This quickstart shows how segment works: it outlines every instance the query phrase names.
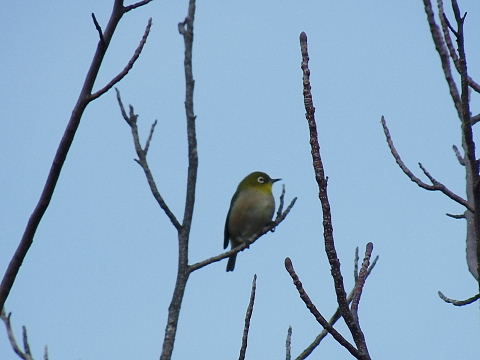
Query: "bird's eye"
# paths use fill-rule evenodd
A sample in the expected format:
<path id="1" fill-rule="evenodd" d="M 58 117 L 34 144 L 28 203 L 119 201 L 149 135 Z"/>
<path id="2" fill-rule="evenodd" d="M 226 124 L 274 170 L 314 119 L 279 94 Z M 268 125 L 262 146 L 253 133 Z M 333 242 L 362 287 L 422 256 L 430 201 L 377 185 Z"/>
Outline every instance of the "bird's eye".
<path id="1" fill-rule="evenodd" d="M 266 182 L 265 181 L 264 177 L 260 176 L 257 178 L 258 183 L 262 184 Z"/>

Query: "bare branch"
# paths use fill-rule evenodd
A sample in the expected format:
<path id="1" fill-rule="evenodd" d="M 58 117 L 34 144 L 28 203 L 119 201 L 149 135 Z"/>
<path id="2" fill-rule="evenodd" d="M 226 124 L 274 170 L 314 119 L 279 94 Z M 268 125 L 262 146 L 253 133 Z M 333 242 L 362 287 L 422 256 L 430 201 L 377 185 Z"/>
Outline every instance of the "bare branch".
<path id="1" fill-rule="evenodd" d="M 313 303 L 304 289 L 302 284 L 297 275 L 293 267 L 291 260 L 287 257 L 285 260 L 285 267 L 290 275 L 297 290 L 301 298 L 309 310 L 318 322 L 333 336 L 335 340 L 352 354 L 355 358 L 360 359 L 364 358 L 360 352 L 350 343 L 336 330 L 333 328 L 321 314 Z"/>
<path id="2" fill-rule="evenodd" d="M 465 300 L 457 300 L 451 299 L 445 296 L 442 292 L 438 291 L 438 295 L 442 300 L 455 306 L 463 306 L 474 303 L 476 301 L 479 299 L 480 299 L 480 294 L 477 294 L 474 296 Z"/>
<path id="3" fill-rule="evenodd" d="M 24 350 L 22 351 L 19 346 L 16 340 L 11 324 L 11 312 L 7 316 L 4 310 L 1 310 L 0 315 L 0 319 L 4 322 L 6 329 L 8 338 L 11 346 L 14 352 L 23 360 L 33 360 L 28 342 L 28 339 L 25 326 L 22 327 L 23 333 L 23 338 Z"/>
<path id="4" fill-rule="evenodd" d="M 105 93 L 124 78 L 132 68 L 135 63 L 139 57 L 142 51 L 147 39 L 150 32 L 151 27 L 152 23 L 152 17 L 148 21 L 144 34 L 131 59 L 129 61 L 123 70 L 117 75 L 106 85 L 102 88 L 96 92 L 90 95 L 90 101 L 95 99 L 99 97 Z"/>
<path id="5" fill-rule="evenodd" d="M 446 215 L 452 218 L 457 219 L 465 219 L 466 217 L 466 215 L 464 214 L 454 214 L 446 213 Z"/>
<path id="6" fill-rule="evenodd" d="M 187 16 L 184 21 L 178 24 L 179 33 L 183 36 L 185 48 L 184 61 L 185 83 L 186 87 L 185 98 L 185 109 L 187 125 L 188 155 L 187 187 L 183 223 L 182 225 L 187 233 L 189 232 L 194 208 L 197 172 L 198 164 L 198 153 L 196 135 L 196 117 L 194 112 L 193 99 L 194 88 L 195 82 L 193 78 L 192 65 L 192 54 L 194 35 L 193 28 L 196 4 L 194 0 L 190 0 Z"/>
<path id="7" fill-rule="evenodd" d="M 50 203 L 68 153 L 79 125 L 82 116 L 88 104 L 92 101 L 91 92 L 104 57 L 115 30 L 124 13 L 123 1 L 115 0 L 110 18 L 103 34 L 104 41 L 99 41 L 83 85 L 66 127 L 62 138 L 59 144 L 46 181 L 39 199 L 30 217 L 26 226 L 21 240 L 7 268 L 0 285 L 0 309 L 2 309 L 12 287 L 21 265 L 24 260 L 31 245 L 39 224 Z"/>
<path id="8" fill-rule="evenodd" d="M 286 360 L 291 360 L 291 344 L 292 328 L 290 325 L 287 332 L 286 345 Z"/>
<path id="9" fill-rule="evenodd" d="M 480 93 L 480 84 L 472 79 L 469 75 L 468 78 L 468 83 L 471 89 L 472 88 L 475 92 Z"/>
<path id="10" fill-rule="evenodd" d="M 384 116 L 382 116 L 381 123 L 383 128 L 387 143 L 390 149 L 391 153 L 394 158 L 396 162 L 404 173 L 409 177 L 411 181 L 415 183 L 420 187 L 427 190 L 432 191 L 439 191 L 441 192 L 453 200 L 464 206 L 471 211 L 473 211 L 472 206 L 464 199 L 450 190 L 443 184 L 439 182 L 430 175 L 420 163 L 418 164 L 432 183 L 433 185 L 427 184 L 413 174 L 411 170 L 406 166 L 398 153 L 394 145 L 388 128 Z"/>
<path id="11" fill-rule="evenodd" d="M 149 3 L 154 0 L 143 0 L 131 5 L 124 7 L 124 11 L 125 13 L 137 8 L 145 5 Z"/>
<path id="12" fill-rule="evenodd" d="M 349 308 L 346 298 L 346 294 L 340 267 L 340 263 L 336 251 L 334 241 L 330 207 L 327 190 L 327 182 L 320 153 L 315 116 L 315 109 L 312 98 L 310 80 L 310 70 L 308 66 L 309 58 L 307 40 L 307 36 L 303 31 L 300 35 L 300 43 L 302 58 L 301 68 L 303 73 L 303 88 L 304 104 L 306 112 L 305 116 L 307 120 L 309 128 L 311 152 L 316 181 L 319 189 L 319 198 L 321 203 L 323 216 L 324 238 L 325 251 L 329 261 L 334 282 L 337 299 L 342 316 L 346 323 L 359 350 L 361 358 L 370 359 L 364 335 Z"/>
<path id="13" fill-rule="evenodd" d="M 230 250 L 213 257 L 207 259 L 190 265 L 188 271 L 190 273 L 206 266 L 212 263 L 220 261 L 244 250 L 250 247 L 251 243 L 252 244 L 262 236 L 268 232 L 276 228 L 287 216 L 296 202 L 297 198 L 295 197 L 290 203 L 284 212 L 280 214 L 277 213 L 275 220 L 270 224 L 265 227 L 259 234 L 255 234 L 240 245 Z M 283 206 L 283 200 L 281 197 L 279 208 Z"/>
<path id="14" fill-rule="evenodd" d="M 166 203 L 159 191 L 148 164 L 147 157 L 148 146 L 153 135 L 155 121 L 153 125 L 152 125 L 147 143 L 144 150 L 141 145 L 140 142 L 137 124 L 138 115 L 135 114 L 132 104 L 129 106 L 130 110 L 129 116 L 126 112 L 120 95 L 119 89 L 115 88 L 120 109 L 123 117 L 129 126 L 130 126 L 135 148 L 138 158 L 136 162 L 140 165 L 144 172 L 152 194 L 162 210 L 163 210 L 175 228 L 180 231 L 182 227 L 175 216 Z"/>
<path id="15" fill-rule="evenodd" d="M 358 279 L 358 270 L 359 254 L 359 250 L 358 245 L 355 249 L 354 266 L 354 282 L 357 283 Z"/>
<path id="16" fill-rule="evenodd" d="M 280 204 L 277 210 L 277 215 L 275 216 L 279 217 L 282 214 L 284 202 L 285 190 L 285 186 L 286 185 L 282 184 L 282 191 L 280 197 Z"/>
<path id="17" fill-rule="evenodd" d="M 459 150 L 456 145 L 452 145 L 452 148 L 460 165 L 465 166 L 465 161 L 463 156 L 461 155 Z"/>
<path id="18" fill-rule="evenodd" d="M 149 135 L 146 142 L 145 146 L 143 150 L 145 154 L 145 157 L 148 153 L 149 147 L 150 147 L 150 143 L 152 139 L 156 125 L 157 125 L 157 120 L 155 120 L 152 124 L 151 126 Z"/>
<path id="19" fill-rule="evenodd" d="M 451 25 L 445 13 L 443 4 L 443 0 L 437 0 L 438 11 L 442 30 L 445 43 L 449 52 L 451 58 L 457 70 L 459 69 L 458 56 L 454 48 L 452 40 L 450 36 L 450 30 L 457 37 L 457 33 Z"/>
<path id="20" fill-rule="evenodd" d="M 307 358 L 328 334 L 328 331 L 324 329 L 320 333 L 315 339 L 295 360 L 303 360 Z M 332 327 L 341 317 L 340 310 L 339 307 L 331 317 L 328 322 Z M 379 257 L 377 254 L 367 271 L 366 277 L 368 277 L 375 267 Z M 350 304 L 354 296 L 355 286 L 350 292 L 347 298 L 347 303 Z M 358 263 L 358 254 L 356 260 Z"/>
<path id="21" fill-rule="evenodd" d="M 472 124 L 470 107 L 469 88 L 470 84 L 469 81 L 467 61 L 465 50 L 464 31 L 464 23 L 467 14 L 461 15 L 458 4 L 456 0 L 451 1 L 457 27 L 456 39 L 459 57 L 459 73 L 461 77 L 461 110 L 459 114 L 462 126 L 462 145 L 465 155 L 465 163 L 467 183 L 467 199 L 474 209 L 480 209 L 480 188 L 479 165 L 476 156 L 475 144 L 473 136 Z M 475 211 L 472 216 L 467 216 L 467 261 L 469 269 L 478 282 L 480 291 L 480 211 Z M 476 248 L 476 255 L 470 252 Z"/>
<path id="22" fill-rule="evenodd" d="M 436 24 L 432 7 L 430 0 L 423 0 L 425 12 L 427 16 L 427 20 L 429 24 L 430 30 L 435 47 L 440 57 L 441 63 L 445 78 L 447 82 L 452 99 L 459 115 L 460 118 L 462 111 L 461 108 L 461 102 L 460 95 L 452 75 L 450 65 L 449 58 L 449 54 L 441 32 L 437 24 Z"/>
<path id="23" fill-rule="evenodd" d="M 26 354 L 28 358 L 32 358 L 32 356 L 29 344 L 28 339 L 27 331 L 25 326 L 22 326 L 22 333 L 23 345 L 25 350 L 25 354 Z"/>
<path id="24" fill-rule="evenodd" d="M 255 274 L 252 282 L 252 286 L 250 298 L 245 317 L 245 322 L 242 339 L 242 343 L 240 351 L 239 360 L 244 360 L 245 358 L 246 351 L 248 339 L 249 328 L 255 300 L 256 287 L 256 283 L 257 275 Z"/>
<path id="25" fill-rule="evenodd" d="M 188 262 L 188 248 L 191 225 L 195 202 L 198 162 L 198 154 L 196 134 L 196 117 L 194 111 L 193 95 L 194 93 L 194 83 L 192 67 L 192 56 L 194 33 L 194 22 L 196 5 L 194 0 L 189 0 L 187 16 L 183 22 L 178 25 L 179 31 L 183 37 L 185 50 L 184 55 L 185 88 L 185 106 L 187 129 L 188 157 L 187 183 L 184 212 L 181 228 L 178 232 L 178 247 L 179 251 L 178 260 L 178 268 L 175 286 L 170 304 L 168 310 L 168 316 L 160 360 L 170 360 L 172 355 L 181 307 L 186 286 L 190 272 Z"/>
<path id="26" fill-rule="evenodd" d="M 103 35 L 103 31 L 96 18 L 95 14 L 92 11 L 91 16 L 92 18 L 96 29 L 99 35 L 100 42 L 104 44 L 105 42 Z"/>
<path id="27" fill-rule="evenodd" d="M 358 307 L 360 299 L 366 279 L 372 253 L 373 249 L 373 245 L 370 241 L 369 243 L 367 243 L 363 262 L 358 277 L 355 282 L 354 292 L 354 296 L 352 300 L 351 309 L 353 315 L 358 324 L 359 320 L 358 315 Z"/>
<path id="28" fill-rule="evenodd" d="M 443 6 L 443 0 L 437 0 L 438 7 L 439 11 L 439 15 L 444 36 L 445 43 L 447 47 L 451 57 L 458 72 L 461 73 L 461 67 L 460 63 L 459 58 L 453 46 L 452 40 L 450 36 L 449 30 L 457 37 L 459 36 L 459 32 L 453 28 L 445 14 Z M 475 92 L 480 92 L 480 85 L 476 82 L 469 76 L 467 76 L 468 80 L 468 84 Z"/>
<path id="29" fill-rule="evenodd" d="M 471 121 L 472 125 L 474 125 L 480 121 L 480 114 L 478 114 L 476 115 L 471 117 Z"/>

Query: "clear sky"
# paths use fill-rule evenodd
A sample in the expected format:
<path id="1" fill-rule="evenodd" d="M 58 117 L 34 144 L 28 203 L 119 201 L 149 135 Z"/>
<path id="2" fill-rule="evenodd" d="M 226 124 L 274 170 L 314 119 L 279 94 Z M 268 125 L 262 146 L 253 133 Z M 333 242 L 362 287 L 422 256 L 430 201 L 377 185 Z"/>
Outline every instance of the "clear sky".
<path id="1" fill-rule="evenodd" d="M 436 294 L 439 289 L 452 298 L 470 298 L 478 289 L 465 263 L 465 223 L 445 217 L 445 213 L 461 213 L 462 208 L 440 194 L 420 190 L 404 176 L 388 152 L 379 120 L 385 114 L 397 148 L 412 170 L 420 160 L 433 175 L 464 196 L 464 175 L 450 147 L 460 141 L 459 125 L 426 22 L 422 1 L 198 1 L 195 25 L 194 68 L 199 160 L 198 190 L 190 246 L 191 263 L 222 252 L 224 220 L 236 185 L 247 173 L 259 169 L 284 180 L 288 200 L 297 195 L 299 200 L 287 220 L 238 257 L 234 273 L 225 273 L 226 260 L 192 274 L 185 295 L 173 358 L 178 359 L 237 359 L 253 274 L 258 274 L 257 295 L 247 353 L 249 359 L 283 359 L 288 325 L 293 326 L 292 353 L 296 357 L 322 330 L 300 300 L 282 263 L 289 256 L 318 309 L 328 318 L 337 307 L 323 243 L 320 206 L 313 175 L 303 103 L 298 36 L 302 30 L 308 34 L 313 88 L 322 154 L 329 182 L 335 239 L 347 286 L 351 287 L 354 249 L 372 240 L 380 260 L 364 291 L 360 307 L 360 319 L 373 359 L 478 359 L 479 305 L 457 308 L 443 303 Z M 135 157 L 131 136 L 111 91 L 90 105 L 84 115 L 50 205 L 6 304 L 19 336 L 22 324 L 28 327 L 33 354 L 40 359 L 45 344 L 49 345 L 51 359 L 157 359 L 160 353 L 168 307 L 175 277 L 177 248 L 175 231 L 153 199 Z M 90 18 L 91 11 L 105 27 L 113 1 L 5 2 L 0 13 L 0 37 L 3 49 L 0 70 L 0 155 L 1 163 L 0 270 L 3 274 L 41 191 L 56 149 L 78 95 L 99 38 Z M 122 19 L 103 64 L 95 88 L 100 88 L 124 67 L 142 35 L 148 18 L 153 17 L 152 33 L 137 64 L 118 86 L 125 102 L 134 104 L 144 135 L 154 119 L 159 121 L 148 158 L 163 196 L 179 219 L 183 213 L 186 171 L 183 58 L 183 43 L 176 26 L 186 15 L 187 1 L 163 0 L 129 13 Z M 466 33 L 471 76 L 480 79 L 478 31 L 480 26 L 480 1 L 462 0 L 462 10 L 468 11 Z M 350 355 L 329 337 L 310 358 L 347 359 Z M 0 329 L 0 360 L 17 359 Z M 473 112 L 478 114 L 480 107 L 474 93 Z M 275 184 L 276 197 L 282 187 Z"/>

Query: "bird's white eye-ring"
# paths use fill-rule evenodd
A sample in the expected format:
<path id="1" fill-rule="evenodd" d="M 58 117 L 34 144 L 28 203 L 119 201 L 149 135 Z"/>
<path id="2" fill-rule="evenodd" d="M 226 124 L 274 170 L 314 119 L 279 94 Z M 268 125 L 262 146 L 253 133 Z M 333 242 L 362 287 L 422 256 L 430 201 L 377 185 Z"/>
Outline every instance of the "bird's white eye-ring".
<path id="1" fill-rule="evenodd" d="M 265 181 L 264 177 L 260 176 L 257 178 L 258 183 L 262 184 L 266 182 Z"/>

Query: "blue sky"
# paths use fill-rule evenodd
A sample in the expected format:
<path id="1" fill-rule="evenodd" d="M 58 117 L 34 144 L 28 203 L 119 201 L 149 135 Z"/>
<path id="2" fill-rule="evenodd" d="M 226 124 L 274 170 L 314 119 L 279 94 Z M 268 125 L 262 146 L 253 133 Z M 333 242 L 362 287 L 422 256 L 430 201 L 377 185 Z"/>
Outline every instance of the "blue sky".
<path id="1" fill-rule="evenodd" d="M 328 262 L 323 251 L 321 210 L 313 175 L 303 103 L 298 36 L 304 30 L 309 38 L 313 92 L 323 159 L 328 179 L 335 238 L 347 285 L 351 287 L 354 248 L 372 241 L 380 260 L 362 295 L 360 318 L 373 359 L 472 359 L 478 357 L 479 305 L 455 308 L 442 302 L 435 293 L 440 290 L 450 297 L 467 298 L 478 289 L 465 264 L 465 223 L 445 217 L 444 213 L 462 213 L 462 208 L 440 194 L 423 191 L 410 182 L 391 159 L 380 125 L 380 115 L 385 115 L 398 150 L 412 170 L 420 160 L 433 175 L 463 196 L 465 177 L 450 148 L 460 140 L 459 125 L 431 38 L 421 1 L 342 1 L 330 2 L 308 1 L 198 1 L 195 27 L 194 68 L 199 160 L 198 190 L 190 246 L 191 263 L 222 252 L 224 221 L 231 197 L 240 179 L 257 169 L 283 179 L 288 199 L 298 195 L 297 205 L 283 224 L 239 255 L 234 273 L 225 273 L 226 260 L 191 275 L 182 309 L 173 358 L 237 358 L 253 273 L 257 274 L 257 299 L 252 319 L 247 359 L 276 359 L 284 357 L 284 346 L 288 325 L 293 327 L 292 352 L 296 357 L 322 330 L 300 300 L 282 263 L 289 255 L 305 287 L 321 312 L 328 318 L 336 306 Z M 28 327 L 33 353 L 40 358 L 44 344 L 49 346 L 51 359 L 159 358 L 176 268 L 176 233 L 150 194 L 144 177 L 136 162 L 130 131 L 120 115 L 113 91 L 108 93 L 87 107 L 52 201 L 6 304 L 19 335 L 22 324 Z M 92 11 L 104 27 L 111 10 L 111 1 L 26 2 L 6 2 L 0 15 L 0 37 L 4 48 L 0 70 L 1 164 L 0 269 L 3 274 L 43 186 L 53 156 L 79 92 L 99 38 L 89 16 Z M 159 121 L 148 157 L 161 192 L 178 218 L 183 214 L 186 168 L 183 60 L 183 43 L 176 26 L 185 17 L 188 1 L 156 1 L 126 15 L 119 25 L 94 88 L 99 89 L 124 67 L 141 37 L 148 18 L 153 17 L 152 32 L 143 53 L 128 76 L 118 85 L 125 103 L 134 104 L 144 135 L 154 119 Z M 466 28 L 470 74 L 480 80 L 478 34 L 480 2 L 465 0 L 460 5 L 468 13 Z M 348 358 L 347 352 L 328 338 L 310 358 Z M 0 359 L 16 359 L 2 329 L 0 333 Z M 471 106 L 474 114 L 480 111 L 475 95 Z M 282 187 L 275 185 L 276 197 Z"/>

